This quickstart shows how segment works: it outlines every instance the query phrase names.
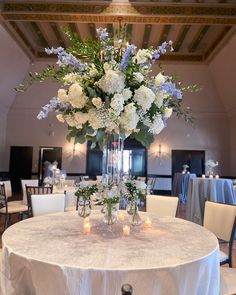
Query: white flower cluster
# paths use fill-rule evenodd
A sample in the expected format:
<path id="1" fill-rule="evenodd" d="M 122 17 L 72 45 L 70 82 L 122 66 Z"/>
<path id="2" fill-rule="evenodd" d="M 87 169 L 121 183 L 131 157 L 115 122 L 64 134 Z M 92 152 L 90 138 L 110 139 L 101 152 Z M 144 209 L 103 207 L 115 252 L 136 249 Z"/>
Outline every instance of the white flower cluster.
<path id="1" fill-rule="evenodd" d="M 215 161 L 211 159 L 207 161 L 206 160 L 205 166 L 208 167 L 213 168 L 217 166 L 218 166 L 219 162 L 218 164 L 218 161 Z"/>

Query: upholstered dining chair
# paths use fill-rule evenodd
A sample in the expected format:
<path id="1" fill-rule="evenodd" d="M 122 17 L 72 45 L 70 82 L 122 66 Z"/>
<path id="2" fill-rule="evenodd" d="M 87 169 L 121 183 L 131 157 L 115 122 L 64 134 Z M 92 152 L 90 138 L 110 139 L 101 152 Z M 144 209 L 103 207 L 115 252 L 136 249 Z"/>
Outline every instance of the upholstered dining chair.
<path id="1" fill-rule="evenodd" d="M 228 243 L 228 254 L 220 250 L 220 265 L 229 264 L 229 267 L 232 267 L 232 249 L 233 243 L 236 224 L 236 206 L 227 204 L 211 202 L 212 201 L 205 201 L 204 217 L 203 226 L 215 234 L 217 238 Z"/>
<path id="2" fill-rule="evenodd" d="M 146 198 L 146 211 L 152 213 L 154 213 L 159 217 L 169 216 L 176 217 L 178 209 L 179 199 L 178 197 L 168 196 L 151 195 L 147 195 Z"/>
<path id="3" fill-rule="evenodd" d="M 23 196 L 23 204 L 27 205 L 27 200 L 26 185 L 29 186 L 38 186 L 39 184 L 39 183 L 38 179 L 21 179 L 22 192 Z"/>
<path id="4" fill-rule="evenodd" d="M 60 212 L 64 212 L 65 210 L 65 194 L 43 194 L 41 195 L 31 195 L 32 211 L 33 217 L 43 215 Z"/>
<path id="5" fill-rule="evenodd" d="M 0 184 L 4 184 L 5 185 L 5 189 L 6 197 L 8 198 L 12 197 L 12 192 L 11 181 L 9 180 L 5 180 L 7 181 L 0 181 Z"/>
<path id="6" fill-rule="evenodd" d="M 32 217 L 32 210 L 31 195 L 39 195 L 48 194 L 52 194 L 53 190 L 53 186 L 30 186 L 26 185 L 25 188 L 27 197 L 28 215 L 30 217 Z"/>
<path id="7" fill-rule="evenodd" d="M 28 212 L 28 207 L 25 205 L 20 201 L 14 201 L 8 202 L 5 189 L 5 184 L 0 184 L 0 215 L 2 215 L 5 217 L 4 230 L 7 228 L 10 221 L 11 215 L 15 214 L 19 214 L 22 220 L 23 214 Z"/>
<path id="8" fill-rule="evenodd" d="M 223 295 L 236 294 L 236 270 L 235 268 L 221 267 L 220 268 L 220 295 Z"/>

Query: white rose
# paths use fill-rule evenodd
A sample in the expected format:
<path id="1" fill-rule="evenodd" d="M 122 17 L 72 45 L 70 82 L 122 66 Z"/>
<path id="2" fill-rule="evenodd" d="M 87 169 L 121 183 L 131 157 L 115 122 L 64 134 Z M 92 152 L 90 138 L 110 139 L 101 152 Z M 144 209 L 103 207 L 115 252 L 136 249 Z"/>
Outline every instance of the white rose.
<path id="1" fill-rule="evenodd" d="M 59 89 L 57 94 L 57 98 L 62 102 L 64 103 L 68 102 L 68 98 L 67 91 L 64 89 Z"/>
<path id="2" fill-rule="evenodd" d="M 102 101 L 100 97 L 96 97 L 92 99 L 92 102 L 94 106 L 98 109 L 101 108 L 102 104 Z"/>
<path id="3" fill-rule="evenodd" d="M 58 114 L 56 117 L 58 121 L 64 123 L 65 121 L 64 116 L 62 114 Z"/>
<path id="4" fill-rule="evenodd" d="M 86 105 L 88 98 L 83 92 L 83 88 L 77 83 L 75 83 L 70 86 L 68 94 L 68 99 L 71 104 L 73 107 L 81 109 L 82 108 Z"/>
<path id="5" fill-rule="evenodd" d="M 77 112 L 74 114 L 75 126 L 75 127 L 79 129 L 83 127 L 81 126 L 88 121 L 88 117 L 89 118 L 87 113 Z"/>
<path id="6" fill-rule="evenodd" d="M 123 96 L 125 101 L 129 100 L 132 96 L 132 92 L 129 88 L 125 88 L 122 93 Z"/>
<path id="7" fill-rule="evenodd" d="M 161 85 L 161 84 L 166 82 L 167 78 L 166 76 L 162 75 L 161 71 L 155 78 L 155 86 L 157 87 Z"/>
<path id="8" fill-rule="evenodd" d="M 137 64 L 142 64 L 146 63 L 150 60 L 152 59 L 152 55 L 150 51 L 147 49 L 139 49 L 135 57 L 134 56 L 135 60 L 136 58 Z"/>
<path id="9" fill-rule="evenodd" d="M 133 76 L 134 80 L 138 82 L 139 83 L 141 83 L 144 79 L 144 77 L 141 73 L 137 72 L 133 74 Z"/>
<path id="10" fill-rule="evenodd" d="M 173 112 L 173 109 L 172 108 L 168 108 L 166 107 L 164 111 L 164 118 L 166 119 L 170 118 Z"/>
<path id="11" fill-rule="evenodd" d="M 90 77 L 96 77 L 98 74 L 98 70 L 95 68 L 94 68 L 90 70 L 89 73 Z"/>
<path id="12" fill-rule="evenodd" d="M 149 110 L 151 106 L 155 99 L 155 95 L 152 90 L 147 87 L 143 85 L 136 90 L 135 91 L 134 97 L 133 97 L 135 102 L 136 101 L 141 107 L 144 111 L 145 111 Z"/>

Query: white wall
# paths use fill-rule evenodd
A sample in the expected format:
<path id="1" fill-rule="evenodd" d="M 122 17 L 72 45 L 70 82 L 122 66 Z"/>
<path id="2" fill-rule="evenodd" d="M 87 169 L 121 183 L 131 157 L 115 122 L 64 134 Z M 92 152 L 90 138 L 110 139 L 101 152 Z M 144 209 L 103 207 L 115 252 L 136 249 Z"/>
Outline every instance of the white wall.
<path id="1" fill-rule="evenodd" d="M 8 167 L 5 160 L 6 135 L 7 115 L 10 107 L 15 98 L 16 93 L 14 89 L 24 78 L 28 69 L 29 63 L 29 59 L 25 54 L 0 24 L 0 75 L 0 171 L 8 171 Z"/>
<path id="2" fill-rule="evenodd" d="M 164 65 L 165 74 L 176 74 L 184 84 L 199 84 L 203 90 L 196 93 L 187 93 L 185 96 L 185 104 L 193 109 L 193 115 L 196 119 L 194 129 L 183 121 L 173 117 L 168 122 L 168 126 L 156 139 L 150 148 L 148 158 L 148 173 L 159 174 L 171 174 L 171 149 L 189 149 L 206 150 L 206 159 L 211 158 L 220 162 L 218 173 L 222 175 L 228 174 L 228 155 L 227 151 L 229 147 L 228 121 L 224 107 L 220 99 L 210 74 L 208 66 L 200 65 L 174 65 Z M 63 146 L 63 168 L 70 172 L 85 173 L 86 169 L 86 145 L 78 145 L 79 149 L 73 157 L 72 153 L 73 145 L 66 142 L 66 126 L 56 120 L 52 113 L 47 119 L 40 121 L 36 119 L 37 114 L 42 106 L 48 102 L 56 93 L 60 85 L 52 82 L 46 82 L 44 83 L 36 83 L 24 93 L 18 93 L 14 102 L 8 115 L 7 134 L 7 144 L 8 150 L 11 145 L 28 145 L 34 147 L 34 156 L 33 171 L 37 172 L 38 152 L 39 146 Z M 161 161 L 156 158 L 155 154 L 160 142 L 165 150 L 165 154 Z M 39 71 L 47 65 L 42 62 L 35 64 L 31 71 Z M 50 136 L 52 130 L 55 135 Z M 5 157 L 8 161 L 9 156 Z"/>
<path id="3" fill-rule="evenodd" d="M 235 54 L 236 42 L 236 33 L 226 46 L 219 53 L 214 59 L 211 63 L 209 67 L 213 80 L 216 86 L 222 102 L 224 105 L 228 115 L 229 119 L 229 143 L 230 141 L 229 149 L 226 151 L 229 155 L 229 164 L 230 162 L 229 171 L 230 175 L 236 175 L 236 152 L 235 154 L 236 140 L 235 132 L 236 124 L 236 93 L 235 89 L 236 81 L 236 58 Z"/>

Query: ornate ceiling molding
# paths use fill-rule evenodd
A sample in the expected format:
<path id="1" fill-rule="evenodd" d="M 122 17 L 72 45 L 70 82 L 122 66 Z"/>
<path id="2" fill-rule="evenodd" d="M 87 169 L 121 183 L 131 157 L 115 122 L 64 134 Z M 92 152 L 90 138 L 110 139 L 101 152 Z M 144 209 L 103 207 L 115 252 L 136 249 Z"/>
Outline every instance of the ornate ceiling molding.
<path id="1" fill-rule="evenodd" d="M 157 23 L 166 24 L 182 23 L 189 24 L 222 24 L 231 25 L 236 24 L 236 5 L 228 5 L 224 6 L 220 5 L 213 5 L 209 6 L 197 4 L 186 5 L 173 3 L 174 4 L 164 5 L 160 3 L 155 3 L 155 5 L 135 3 L 96 3 L 91 2 L 76 4 L 63 4 L 55 3 L 51 4 L 47 3 L 11 3 L 13 2 L 3 4 L 2 14 L 5 20 L 22 21 L 43 21 L 52 22 L 56 21 L 67 22 L 100 22 L 104 23 L 120 22 L 120 21 L 128 23 L 148 23 L 153 24 Z"/>

